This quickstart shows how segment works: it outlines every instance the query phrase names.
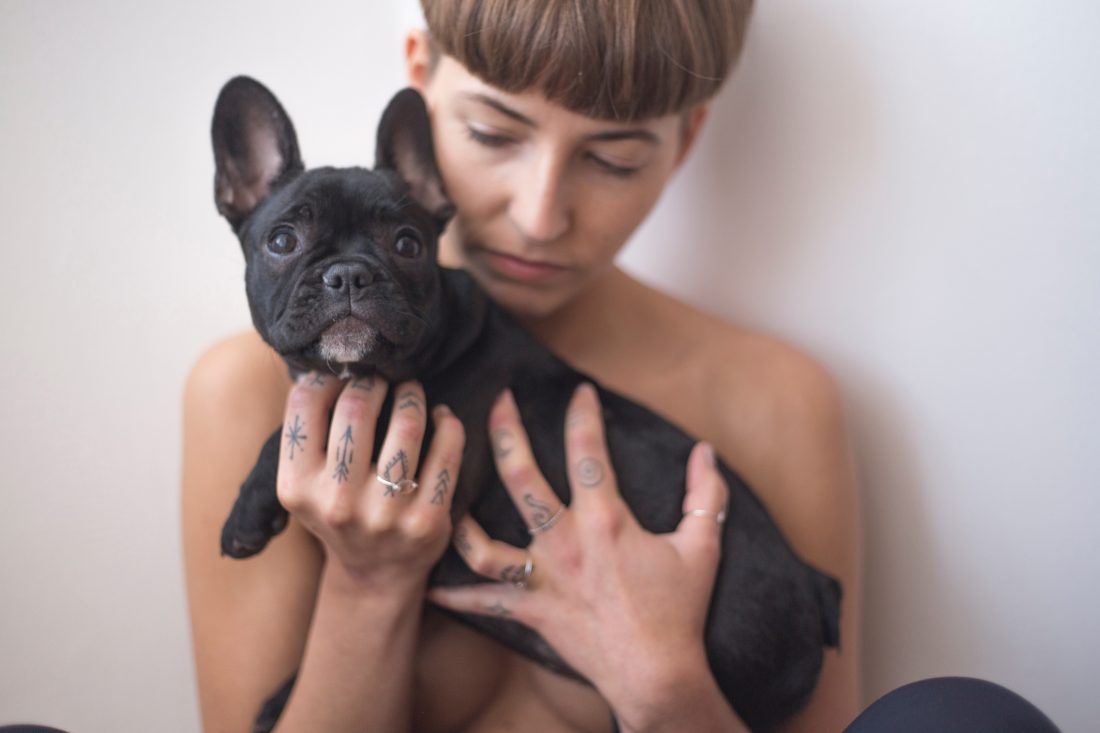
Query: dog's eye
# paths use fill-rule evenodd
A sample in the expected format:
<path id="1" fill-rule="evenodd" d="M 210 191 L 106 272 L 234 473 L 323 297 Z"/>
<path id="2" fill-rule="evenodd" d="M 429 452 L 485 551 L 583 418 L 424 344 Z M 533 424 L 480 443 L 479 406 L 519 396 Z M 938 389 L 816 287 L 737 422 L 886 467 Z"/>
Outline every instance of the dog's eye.
<path id="1" fill-rule="evenodd" d="M 273 253 L 279 255 L 287 255 L 294 251 L 298 246 L 299 241 L 295 232 L 288 227 L 279 227 L 272 232 L 267 243 L 268 249 Z"/>
<path id="2" fill-rule="evenodd" d="M 404 257 L 411 258 L 417 257 L 421 253 L 422 245 L 420 241 L 414 236 L 408 233 L 404 233 L 398 237 L 395 243 L 395 249 L 398 254 Z"/>

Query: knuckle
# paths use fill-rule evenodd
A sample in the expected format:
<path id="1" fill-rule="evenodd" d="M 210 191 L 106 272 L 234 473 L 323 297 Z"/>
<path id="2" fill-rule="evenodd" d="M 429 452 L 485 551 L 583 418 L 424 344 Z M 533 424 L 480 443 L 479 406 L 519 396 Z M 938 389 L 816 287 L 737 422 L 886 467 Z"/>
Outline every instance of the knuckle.
<path id="1" fill-rule="evenodd" d="M 470 569 L 480 575 L 488 577 L 494 575 L 495 564 L 488 552 L 480 548 L 472 548 L 465 556 L 465 560 Z"/>
<path id="2" fill-rule="evenodd" d="M 598 535 L 612 537 L 618 536 L 622 532 L 625 522 L 625 515 L 615 507 L 605 506 L 587 507 L 583 515 L 590 530 Z"/>
<path id="3" fill-rule="evenodd" d="M 377 417 L 377 405 L 375 401 L 357 391 L 346 391 L 340 396 L 335 411 L 349 422 L 354 423 L 366 420 L 371 421 Z"/>
<path id="4" fill-rule="evenodd" d="M 389 434 L 403 444 L 419 441 L 423 436 L 425 429 L 424 422 L 413 415 L 406 413 L 400 413 L 391 420 Z"/>
<path id="5" fill-rule="evenodd" d="M 434 539 L 444 534 L 443 529 L 443 524 L 437 512 L 414 511 L 407 513 L 403 520 L 403 526 L 404 534 L 411 540 L 422 542 Z"/>
<path id="6" fill-rule="evenodd" d="M 321 513 L 321 519 L 327 526 L 338 529 L 346 528 L 353 523 L 355 516 L 355 508 L 348 495 L 341 492 L 326 504 Z"/>
<path id="7" fill-rule="evenodd" d="M 527 487 L 534 485 L 537 481 L 539 477 L 539 473 L 536 467 L 527 462 L 522 462 L 507 466 L 501 471 L 501 477 L 505 484 L 515 489 Z"/>

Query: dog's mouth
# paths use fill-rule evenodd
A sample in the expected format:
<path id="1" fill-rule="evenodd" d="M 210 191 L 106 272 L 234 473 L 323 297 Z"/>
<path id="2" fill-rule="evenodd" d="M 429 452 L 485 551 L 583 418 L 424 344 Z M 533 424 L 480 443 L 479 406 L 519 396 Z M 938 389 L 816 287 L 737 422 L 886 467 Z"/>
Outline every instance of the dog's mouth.
<path id="1" fill-rule="evenodd" d="M 378 347 L 381 337 L 380 333 L 365 322 L 353 316 L 348 316 L 338 321 L 322 332 L 318 342 L 318 349 L 320 357 L 327 362 L 338 364 L 345 364 L 359 362 Z"/>

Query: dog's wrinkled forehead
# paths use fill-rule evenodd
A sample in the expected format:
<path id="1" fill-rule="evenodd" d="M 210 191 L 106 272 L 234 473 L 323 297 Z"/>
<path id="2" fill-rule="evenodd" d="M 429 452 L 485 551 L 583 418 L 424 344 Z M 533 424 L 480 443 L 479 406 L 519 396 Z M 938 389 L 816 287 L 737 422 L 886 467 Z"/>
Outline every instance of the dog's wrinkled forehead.
<path id="1" fill-rule="evenodd" d="M 368 231 L 381 227 L 413 226 L 426 235 L 433 232 L 433 223 L 429 215 L 408 196 L 407 185 L 391 171 L 374 171 L 363 168 L 319 168 L 307 171 L 269 197 L 246 222 L 244 234 L 248 240 L 262 240 L 270 228 L 285 224 L 310 225 L 316 237 L 336 236 Z"/>

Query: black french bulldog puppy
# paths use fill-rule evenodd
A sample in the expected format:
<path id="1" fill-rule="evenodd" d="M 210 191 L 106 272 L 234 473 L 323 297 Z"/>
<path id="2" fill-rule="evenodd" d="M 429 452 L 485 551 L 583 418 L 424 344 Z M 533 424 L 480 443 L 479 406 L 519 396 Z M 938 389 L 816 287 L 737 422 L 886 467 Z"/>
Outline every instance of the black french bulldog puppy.
<path id="1" fill-rule="evenodd" d="M 564 411 L 577 385 L 591 379 L 557 358 L 486 297 L 465 273 L 437 265 L 437 239 L 453 212 L 436 166 L 427 109 L 418 93 L 407 89 L 397 94 L 386 108 L 378 129 L 375 168 L 303 168 L 292 123 L 275 97 L 256 81 L 239 76 L 224 85 L 217 102 L 211 130 L 216 164 L 215 197 L 219 212 L 230 222 L 245 255 L 247 293 L 254 325 L 296 376 L 311 370 L 363 377 L 379 374 L 391 383 L 411 378 L 421 380 L 429 403 L 446 403 L 466 426 L 467 441 L 451 510 L 455 519 L 469 511 L 491 536 L 524 547 L 531 537 L 496 473 L 486 428 L 490 406 L 505 387 L 512 388 L 539 465 L 563 503 L 570 502 L 563 441 Z M 754 730 L 768 730 L 803 706 L 816 682 L 824 647 L 838 644 L 839 584 L 798 559 L 757 498 L 729 466 L 721 467 L 730 491 L 720 564 L 705 633 L 710 665 L 723 691 L 741 718 Z M 605 415 L 608 447 L 621 492 L 642 526 L 653 532 L 672 532 L 680 521 L 687 459 L 696 440 L 646 408 L 597 385 Z M 289 431 L 276 431 L 267 441 L 222 531 L 222 552 L 239 559 L 260 551 L 286 524 L 287 514 L 277 501 L 275 475 L 280 447 L 294 441 Z M 577 676 L 536 633 L 509 620 L 456 613 L 456 617 L 551 669 Z M 432 572 L 432 584 L 483 583 L 450 548 Z M 274 723 L 293 680 L 266 706 L 260 728 Z M 386 428 L 379 425 L 375 457 Z"/>

